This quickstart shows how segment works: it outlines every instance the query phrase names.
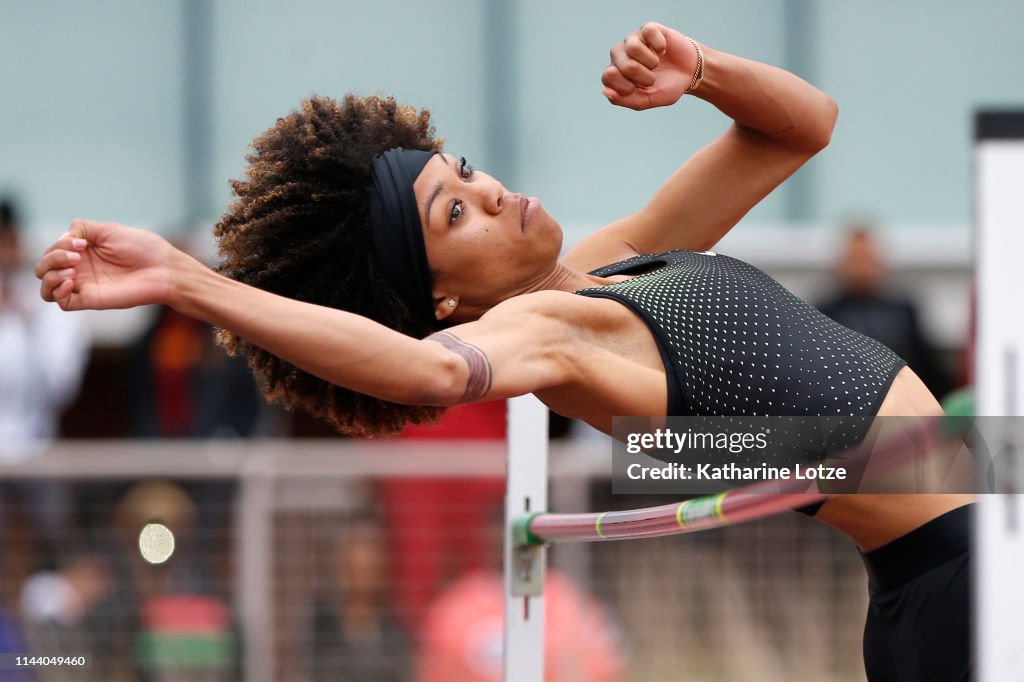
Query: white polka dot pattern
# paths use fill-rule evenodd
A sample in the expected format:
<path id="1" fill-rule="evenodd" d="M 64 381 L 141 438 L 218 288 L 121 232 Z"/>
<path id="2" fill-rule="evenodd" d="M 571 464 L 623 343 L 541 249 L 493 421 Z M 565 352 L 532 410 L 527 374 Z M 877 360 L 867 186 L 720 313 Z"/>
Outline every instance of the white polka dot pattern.
<path id="1" fill-rule="evenodd" d="M 665 266 L 608 286 L 581 290 L 580 295 L 613 298 L 641 313 L 671 364 L 681 394 L 669 403 L 689 415 L 825 416 L 874 415 L 903 360 L 882 344 L 840 325 L 802 301 L 760 270 L 737 259 L 708 252 L 673 251 L 636 257 L 593 271 L 598 276 L 623 274 L 662 262 Z"/>

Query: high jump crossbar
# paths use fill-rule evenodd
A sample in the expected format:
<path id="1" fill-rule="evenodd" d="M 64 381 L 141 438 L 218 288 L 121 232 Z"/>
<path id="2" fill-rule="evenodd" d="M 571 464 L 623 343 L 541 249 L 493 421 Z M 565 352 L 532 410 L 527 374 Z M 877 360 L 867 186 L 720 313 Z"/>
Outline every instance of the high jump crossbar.
<path id="1" fill-rule="evenodd" d="M 813 482 L 791 481 L 760 481 L 722 493 L 694 498 L 673 504 L 623 511 L 563 514 L 545 512 L 547 474 L 546 407 L 530 395 L 509 401 L 508 491 L 506 499 L 506 541 L 505 679 L 509 682 L 531 682 L 543 680 L 543 587 L 546 546 L 558 542 L 585 542 L 633 539 L 682 534 L 741 523 L 802 507 L 828 498 Z M 970 430 L 970 421 L 954 415 L 945 419 L 923 419 L 907 432 L 848 450 L 839 455 L 846 464 L 866 463 L 869 457 L 885 463 L 886 472 L 913 461 L 916 455 L 907 442 L 937 443 L 956 439 Z"/>
<path id="2" fill-rule="evenodd" d="M 736 524 L 795 509 L 827 499 L 828 495 L 818 490 L 815 483 L 788 481 L 759 481 L 726 492 L 698 497 L 667 505 L 622 511 L 562 514 L 534 512 L 514 518 L 511 525 L 515 547 L 564 542 L 586 542 L 643 538 L 682 534 Z M 970 422 L 957 415 L 942 419 L 928 418 L 916 423 L 910 431 L 882 441 L 852 448 L 834 457 L 848 466 L 867 463 L 870 457 L 885 463 L 883 471 L 890 471 L 915 460 L 915 453 L 907 447 L 908 442 L 933 443 L 957 440 L 969 431 Z"/>

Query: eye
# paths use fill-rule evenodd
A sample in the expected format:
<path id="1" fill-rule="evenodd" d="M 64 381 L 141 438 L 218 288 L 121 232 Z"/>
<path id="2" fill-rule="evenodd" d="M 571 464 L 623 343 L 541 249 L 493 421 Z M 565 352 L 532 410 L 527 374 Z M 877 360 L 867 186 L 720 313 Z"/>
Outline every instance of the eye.
<path id="1" fill-rule="evenodd" d="M 460 176 L 463 180 L 467 180 L 472 176 L 474 172 L 474 168 L 470 165 L 468 163 L 465 157 L 460 157 L 459 172 Z"/>
<path id="2" fill-rule="evenodd" d="M 449 224 L 456 222 L 464 213 L 464 209 L 462 201 L 456 200 L 452 205 L 450 212 L 449 220 Z"/>

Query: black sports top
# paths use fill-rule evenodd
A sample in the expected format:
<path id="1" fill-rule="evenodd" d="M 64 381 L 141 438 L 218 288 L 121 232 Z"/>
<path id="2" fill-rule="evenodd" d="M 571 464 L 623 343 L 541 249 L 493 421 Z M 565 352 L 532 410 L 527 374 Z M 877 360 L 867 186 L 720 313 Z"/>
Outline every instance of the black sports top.
<path id="1" fill-rule="evenodd" d="M 666 370 L 668 385 L 668 415 L 833 416 L 875 416 L 897 372 L 907 363 L 882 344 L 838 324 L 789 292 L 771 277 L 747 263 L 714 252 L 677 251 L 633 257 L 591 272 L 599 277 L 642 272 L 620 283 L 577 291 L 580 295 L 617 300 L 630 308 L 646 322 L 658 344 Z"/>

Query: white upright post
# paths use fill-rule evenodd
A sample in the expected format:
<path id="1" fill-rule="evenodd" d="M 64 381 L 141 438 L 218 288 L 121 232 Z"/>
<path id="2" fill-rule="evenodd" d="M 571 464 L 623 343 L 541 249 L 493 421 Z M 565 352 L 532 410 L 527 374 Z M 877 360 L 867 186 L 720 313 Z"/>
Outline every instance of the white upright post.
<path id="1" fill-rule="evenodd" d="M 981 416 L 1019 417 L 1024 409 L 1024 263 L 1020 262 L 1024 254 L 1024 111 L 1014 112 L 979 112 L 976 122 L 975 176 L 977 316 L 976 363 L 976 413 Z M 1006 420 L 992 451 L 999 451 L 999 477 L 996 483 L 998 494 L 979 496 L 975 534 L 975 644 L 979 682 L 1024 682 L 1024 509 L 1024 440 L 1019 419 Z"/>
<path id="2" fill-rule="evenodd" d="M 507 484 L 505 507 L 505 591 L 504 682 L 542 682 L 544 678 L 544 601 L 542 592 L 545 555 L 544 547 L 536 547 L 524 552 L 515 547 L 512 538 L 512 523 L 516 519 L 532 513 L 546 511 L 547 500 L 548 408 L 531 395 L 508 400 L 508 439 Z M 532 585 L 533 589 L 523 589 L 523 585 Z"/>

